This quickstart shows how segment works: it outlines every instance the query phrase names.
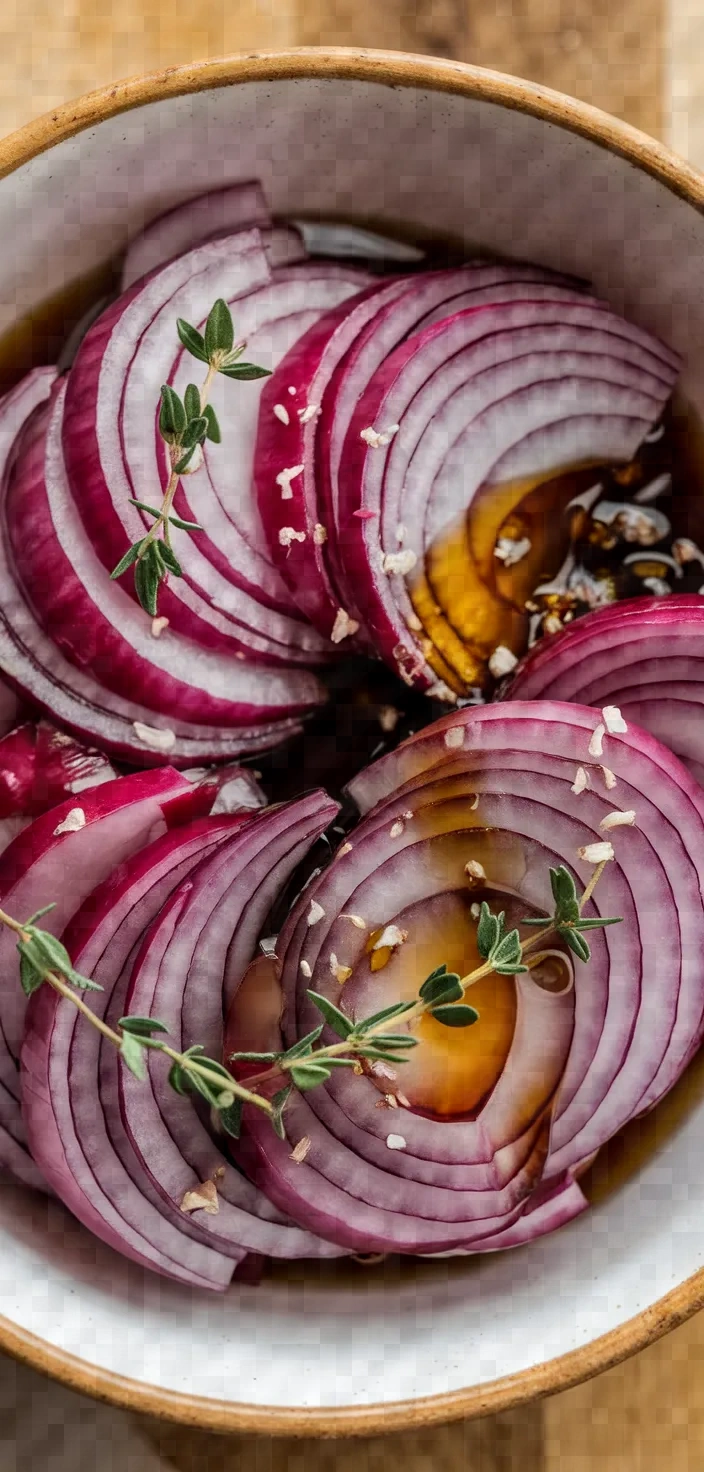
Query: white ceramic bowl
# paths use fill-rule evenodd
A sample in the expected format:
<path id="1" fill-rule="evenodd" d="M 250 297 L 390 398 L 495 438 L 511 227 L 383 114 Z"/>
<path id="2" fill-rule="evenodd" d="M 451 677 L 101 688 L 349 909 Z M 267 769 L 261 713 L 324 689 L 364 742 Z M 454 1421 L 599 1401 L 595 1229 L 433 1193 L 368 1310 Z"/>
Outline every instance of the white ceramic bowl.
<path id="1" fill-rule="evenodd" d="M 0 146 L 0 333 L 34 306 L 113 255 L 146 218 L 207 186 L 259 176 L 275 212 L 342 217 L 419 234 L 436 232 L 587 277 L 615 308 L 670 341 L 684 356 L 689 397 L 704 404 L 704 185 L 699 176 L 650 140 L 601 113 L 530 84 L 456 64 L 382 53 L 304 51 L 233 58 L 169 72 L 99 92 L 27 127 Z M 8 1186 L 0 1191 L 0 1344 L 85 1391 L 206 1427 L 325 1433 L 366 1431 L 483 1413 L 577 1381 L 632 1351 L 691 1313 L 704 1297 L 704 1112 L 691 1079 L 650 1133 L 658 1148 L 640 1151 L 644 1161 L 576 1223 L 530 1247 L 492 1257 L 376 1270 L 279 1270 L 260 1287 L 234 1287 L 223 1299 L 193 1293 L 137 1270 L 98 1244 L 59 1208 Z"/>

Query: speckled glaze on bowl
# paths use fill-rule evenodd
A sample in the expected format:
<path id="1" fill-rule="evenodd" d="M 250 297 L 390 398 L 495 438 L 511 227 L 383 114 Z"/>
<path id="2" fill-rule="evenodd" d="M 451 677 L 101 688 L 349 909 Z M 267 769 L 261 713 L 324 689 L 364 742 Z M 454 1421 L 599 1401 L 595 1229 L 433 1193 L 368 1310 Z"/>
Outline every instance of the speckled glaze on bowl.
<path id="1" fill-rule="evenodd" d="M 259 176 L 275 213 L 355 219 L 410 234 L 437 233 L 587 277 L 615 308 L 671 342 L 686 357 L 686 395 L 704 405 L 704 179 L 655 142 L 596 110 L 531 84 L 459 64 L 383 52 L 305 50 L 240 56 L 161 73 L 102 90 L 37 121 L 0 145 L 0 333 L 38 304 L 116 253 L 144 220 L 207 186 Z M 235 1287 L 222 1299 L 196 1294 L 134 1269 L 96 1242 L 59 1208 L 6 1185 L 0 1191 L 0 1345 L 81 1390 L 146 1412 L 212 1428 L 325 1435 L 369 1432 L 486 1413 L 567 1386 L 625 1357 L 681 1321 L 704 1303 L 704 1100 L 698 1083 L 652 1135 L 655 1147 L 577 1222 L 528 1248 L 494 1257 L 371 1269 L 277 1271 L 258 1288 Z"/>

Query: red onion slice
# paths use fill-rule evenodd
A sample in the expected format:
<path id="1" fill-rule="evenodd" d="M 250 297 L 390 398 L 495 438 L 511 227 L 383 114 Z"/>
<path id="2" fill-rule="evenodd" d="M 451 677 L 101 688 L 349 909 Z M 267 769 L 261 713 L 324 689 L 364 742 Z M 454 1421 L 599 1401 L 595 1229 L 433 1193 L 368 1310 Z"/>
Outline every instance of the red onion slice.
<path id="1" fill-rule="evenodd" d="M 210 191 L 179 203 L 150 222 L 128 245 L 122 272 L 122 290 L 126 289 L 152 271 L 215 236 L 229 234 L 258 227 L 264 229 L 271 227 L 271 217 L 261 184 L 256 179 Z"/>
<path id="2" fill-rule="evenodd" d="M 350 788 L 368 814 L 294 909 L 278 942 L 285 996 L 284 1037 L 288 1044 L 310 1027 L 316 1014 L 306 995 L 310 985 L 359 1016 L 376 1004 L 395 1000 L 414 951 L 370 974 L 365 950 L 369 933 L 392 923 L 409 931 L 433 906 L 471 900 L 463 861 L 479 854 L 489 889 L 520 897 L 527 910 L 551 913 L 548 865 L 563 862 L 585 884 L 593 869 L 576 851 L 608 836 L 599 824 L 612 811 L 636 811 L 636 824 L 608 831 L 617 858 L 605 867 L 590 913 L 624 915 L 624 924 L 590 933 L 592 960 L 576 971 L 574 992 L 547 995 L 528 977 L 517 978 L 518 1010 L 509 1053 L 496 1083 L 470 1119 L 438 1119 L 411 1109 L 378 1110 L 381 1084 L 337 1071 L 326 1085 L 295 1099 L 289 1118 L 289 1142 L 307 1136 L 311 1144 L 301 1166 L 249 1110 L 243 1161 L 280 1207 L 313 1229 L 350 1248 L 411 1251 L 488 1250 L 529 1239 L 574 1214 L 584 1203 L 572 1173 L 629 1119 L 651 1105 L 673 1084 L 701 1036 L 704 1023 L 704 986 L 698 961 L 704 934 L 704 912 L 690 901 L 704 856 L 704 799 L 685 769 L 648 734 L 635 728 L 604 738 L 603 761 L 616 776 L 616 788 L 606 787 L 599 758 L 588 751 L 599 718 L 585 707 L 521 702 L 449 715 L 370 768 Z M 591 773 L 587 791 L 572 791 L 578 765 Z M 452 930 L 433 927 L 441 962 Z M 342 992 L 331 968 L 331 953 L 338 968 L 352 968 Z M 525 1092 L 530 1077 L 540 1084 L 540 1097 Z M 668 968 L 655 960 L 665 944 Z"/>
<path id="3" fill-rule="evenodd" d="M 97 751 L 88 749 L 44 721 L 24 723 L 0 739 L 0 818 L 36 816 L 64 799 L 114 779 L 117 774 L 105 757 Z"/>

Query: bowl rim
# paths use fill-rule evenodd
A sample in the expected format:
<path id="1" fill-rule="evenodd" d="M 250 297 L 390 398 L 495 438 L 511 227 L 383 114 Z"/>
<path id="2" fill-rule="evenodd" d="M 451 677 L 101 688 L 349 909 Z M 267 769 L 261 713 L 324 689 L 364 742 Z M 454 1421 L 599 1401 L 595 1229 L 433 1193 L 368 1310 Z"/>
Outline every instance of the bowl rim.
<path id="1" fill-rule="evenodd" d="M 589 139 L 658 180 L 668 190 L 704 214 L 704 175 L 655 139 L 599 109 L 541 85 L 470 64 L 388 50 L 310 47 L 235 53 L 222 58 L 171 67 L 104 86 L 35 119 L 0 141 L 0 178 L 5 177 L 55 145 L 118 114 L 166 98 L 255 81 L 322 78 L 367 81 L 390 87 L 416 88 L 490 102 L 525 113 Z M 171 1391 L 105 1370 L 55 1347 L 0 1315 L 0 1349 L 76 1391 L 134 1412 L 215 1432 L 257 1432 L 273 1435 L 324 1437 L 370 1435 L 489 1415 L 568 1388 L 608 1369 L 674 1329 L 704 1306 L 704 1272 L 703 1268 L 641 1312 L 588 1344 L 528 1369 L 484 1384 L 428 1397 L 368 1405 L 303 1408 L 244 1404 Z"/>

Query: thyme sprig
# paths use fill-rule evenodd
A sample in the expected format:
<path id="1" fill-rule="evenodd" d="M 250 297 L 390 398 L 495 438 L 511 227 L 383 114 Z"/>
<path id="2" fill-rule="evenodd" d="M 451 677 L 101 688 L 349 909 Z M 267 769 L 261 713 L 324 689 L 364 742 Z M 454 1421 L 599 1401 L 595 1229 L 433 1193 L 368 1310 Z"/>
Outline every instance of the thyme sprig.
<path id="1" fill-rule="evenodd" d="M 87 1006 L 81 993 L 103 990 L 96 982 L 76 971 L 64 943 L 36 923 L 56 906 L 49 904 L 21 923 L 0 908 L 0 922 L 17 935 L 21 985 L 28 998 L 44 983 L 52 987 L 117 1049 L 125 1066 L 140 1082 L 147 1078 L 147 1052 L 158 1052 L 170 1059 L 169 1084 L 179 1094 L 198 1094 L 217 1112 L 224 1131 L 237 1139 L 245 1103 L 265 1112 L 279 1138 L 285 1139 L 284 1113 L 293 1088 L 305 1092 L 328 1080 L 335 1068 L 348 1067 L 363 1073 L 365 1063 L 403 1064 L 421 1040 L 409 1030 L 426 1014 L 450 1028 L 469 1027 L 479 1020 L 479 1011 L 464 1001 L 466 990 L 491 974 L 510 976 L 530 971 L 544 959 L 545 951 L 529 952 L 553 933 L 563 938 L 580 960 L 587 961 L 591 953 L 582 931 L 619 922 L 618 918 L 581 918 L 605 865 L 598 865 L 582 896 L 578 897 L 573 878 L 564 866 L 549 870 L 555 906 L 552 915 L 520 922 L 538 928 L 532 936 L 522 940 L 519 929 L 505 930 L 505 912 L 494 915 L 485 900 L 480 907 L 476 943 L 483 963 L 463 977 L 441 964 L 424 979 L 416 998 L 393 1003 L 361 1020 L 350 1017 L 328 998 L 310 989 L 306 993 L 324 1020 L 286 1051 L 240 1052 L 230 1055 L 230 1062 L 267 1064 L 265 1069 L 242 1082 L 219 1060 L 208 1057 L 199 1043 L 179 1053 L 164 1040 L 169 1030 L 158 1018 L 124 1015 L 113 1029 Z M 340 1041 L 317 1047 L 326 1022 Z M 282 1084 L 271 1098 L 258 1090 L 275 1080 Z"/>
<path id="2" fill-rule="evenodd" d="M 205 441 L 221 443 L 221 430 L 215 411 L 209 401 L 213 382 L 218 374 L 244 382 L 270 375 L 270 370 L 241 360 L 247 343 L 235 343 L 233 320 L 226 302 L 218 298 L 208 315 L 204 335 L 183 319 L 176 320 L 180 342 L 193 357 L 207 365 L 207 372 L 201 386 L 189 382 L 182 400 L 169 384 L 162 385 L 158 425 L 161 438 L 168 447 L 170 474 L 160 509 L 130 497 L 130 503 L 153 518 L 153 523 L 146 535 L 131 545 L 110 574 L 113 579 L 120 577 L 133 565 L 135 588 L 141 605 L 153 618 L 157 613 L 159 586 L 171 574 L 179 578 L 184 574 L 171 544 L 171 526 L 190 532 L 203 530 L 199 523 L 186 521 L 171 512 L 180 478 L 198 468 Z"/>

